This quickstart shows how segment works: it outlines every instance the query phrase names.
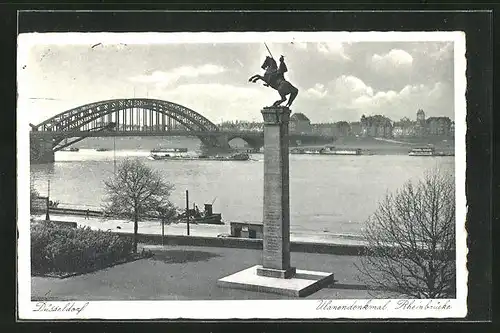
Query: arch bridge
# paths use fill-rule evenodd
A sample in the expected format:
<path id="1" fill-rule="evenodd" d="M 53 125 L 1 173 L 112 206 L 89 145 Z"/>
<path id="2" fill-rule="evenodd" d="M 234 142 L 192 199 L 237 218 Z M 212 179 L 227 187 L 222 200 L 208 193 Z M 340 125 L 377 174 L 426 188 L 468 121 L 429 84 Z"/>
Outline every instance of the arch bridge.
<path id="1" fill-rule="evenodd" d="M 219 129 L 215 124 L 200 114 L 186 107 L 172 102 L 155 99 L 133 98 L 135 99 L 118 99 L 102 101 L 88 104 L 71 109 L 52 117 L 37 125 L 31 125 L 33 132 L 51 133 L 54 151 L 57 151 L 88 136 L 106 136 L 106 132 L 115 131 L 114 135 L 128 135 L 135 134 L 142 135 L 141 132 L 154 132 L 158 135 L 174 131 L 181 132 L 188 136 L 192 132 L 196 134 L 204 144 L 220 147 L 221 143 L 216 140 L 216 135 Z M 97 131 L 102 133 L 96 135 Z M 70 142 L 66 141 L 71 138 Z"/>
<path id="2" fill-rule="evenodd" d="M 54 153 L 88 137 L 125 136 L 197 136 L 207 147 L 229 148 L 229 141 L 234 138 L 241 138 L 254 148 L 260 148 L 263 144 L 263 132 L 237 131 L 221 131 L 218 126 L 202 115 L 184 106 L 164 100 L 141 98 L 116 99 L 101 101 L 80 106 L 58 114 L 36 125 L 31 124 L 30 141 L 31 161 L 43 163 L 54 161 Z"/>

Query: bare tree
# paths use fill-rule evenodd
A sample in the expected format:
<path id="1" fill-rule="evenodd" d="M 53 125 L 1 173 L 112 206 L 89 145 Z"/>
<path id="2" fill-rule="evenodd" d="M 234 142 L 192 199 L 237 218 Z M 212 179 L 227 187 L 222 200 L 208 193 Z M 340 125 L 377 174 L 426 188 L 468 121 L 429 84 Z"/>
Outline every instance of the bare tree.
<path id="1" fill-rule="evenodd" d="M 389 194 L 381 201 L 377 210 L 367 221 L 364 233 L 367 243 L 367 253 L 360 258 L 360 264 L 356 266 L 360 272 L 360 278 L 369 285 L 378 289 L 385 289 L 416 298 L 447 298 L 456 296 L 455 231 L 455 190 L 454 177 L 450 174 L 435 170 L 426 173 L 425 178 L 417 182 L 408 182 L 394 194 Z"/>
<path id="2" fill-rule="evenodd" d="M 169 215 L 169 210 L 175 210 L 174 206 L 170 203 L 169 198 L 170 194 L 174 187 L 169 183 L 164 180 L 159 172 L 152 169 L 146 165 L 139 159 L 126 159 L 121 163 L 117 169 L 116 175 L 110 180 L 105 182 L 105 186 L 107 194 L 106 201 L 106 211 L 113 215 L 123 217 L 134 221 L 134 252 L 137 252 L 137 244 L 138 222 L 146 217 L 161 218 Z"/>

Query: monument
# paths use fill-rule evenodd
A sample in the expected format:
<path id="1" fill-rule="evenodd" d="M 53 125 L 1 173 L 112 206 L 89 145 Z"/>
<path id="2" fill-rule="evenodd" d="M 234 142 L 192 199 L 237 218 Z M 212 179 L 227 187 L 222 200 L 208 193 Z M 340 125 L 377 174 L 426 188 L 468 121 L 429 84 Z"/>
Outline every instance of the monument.
<path id="1" fill-rule="evenodd" d="M 300 270 L 291 266 L 290 249 L 290 221 L 289 198 L 289 168 L 288 125 L 291 110 L 287 107 L 274 106 L 263 108 L 262 113 L 264 120 L 264 192 L 263 221 L 264 225 L 262 265 L 257 265 L 220 279 L 217 282 L 218 286 L 226 288 L 233 288 L 274 293 L 290 296 L 304 297 L 313 293 L 325 286 L 333 283 L 334 277 L 333 273 Z"/>
<path id="2" fill-rule="evenodd" d="M 261 111 L 264 121 L 264 170 L 263 219 L 264 223 L 263 230 L 263 248 L 262 267 L 257 268 L 257 274 L 261 276 L 288 278 L 292 277 L 296 272 L 295 268 L 290 266 L 290 227 L 289 204 L 289 154 L 288 125 L 291 111 L 286 107 L 266 107 Z"/>
<path id="3" fill-rule="evenodd" d="M 264 81 L 266 86 L 277 90 L 282 98 L 269 107 L 264 107 L 262 112 L 264 123 L 264 184 L 263 207 L 263 248 L 262 263 L 218 280 L 217 285 L 224 288 L 234 288 L 302 297 L 311 294 L 334 281 L 333 273 L 299 270 L 291 266 L 289 183 L 289 146 L 288 129 L 291 110 L 289 108 L 298 94 L 298 89 L 284 79 L 284 73 L 288 71 L 283 55 L 279 58 L 280 63 L 279 68 L 272 56 L 266 58 L 261 67 L 266 71 L 264 76 L 256 74 L 248 80 L 254 83 L 260 80 Z M 286 106 L 280 106 L 286 99 L 290 95 Z"/>

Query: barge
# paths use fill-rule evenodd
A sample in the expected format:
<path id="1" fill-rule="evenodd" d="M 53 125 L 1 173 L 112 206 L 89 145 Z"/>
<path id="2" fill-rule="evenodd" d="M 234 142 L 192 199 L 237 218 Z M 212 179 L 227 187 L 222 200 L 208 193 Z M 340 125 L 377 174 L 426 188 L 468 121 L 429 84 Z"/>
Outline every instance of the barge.
<path id="1" fill-rule="evenodd" d="M 196 156 L 181 155 L 159 154 L 154 153 L 149 156 L 149 159 L 154 160 L 167 160 L 188 161 L 192 160 L 217 161 L 247 161 L 250 159 L 250 155 L 246 153 L 239 153 L 228 156 L 208 156 L 204 155 Z"/>
<path id="2" fill-rule="evenodd" d="M 156 148 L 152 150 L 149 152 L 154 153 L 161 153 L 165 154 L 180 153 L 187 153 L 189 149 L 185 148 Z"/>
<path id="3" fill-rule="evenodd" d="M 328 146 L 326 147 L 321 149 L 319 153 L 322 155 L 362 155 L 362 149 L 358 148 L 336 148 L 333 146 Z"/>

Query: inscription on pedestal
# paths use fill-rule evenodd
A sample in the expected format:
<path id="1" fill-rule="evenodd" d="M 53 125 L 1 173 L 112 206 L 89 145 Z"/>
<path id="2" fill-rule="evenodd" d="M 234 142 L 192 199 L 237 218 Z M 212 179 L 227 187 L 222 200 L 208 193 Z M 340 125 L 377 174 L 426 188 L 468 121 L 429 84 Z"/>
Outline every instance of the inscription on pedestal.
<path id="1" fill-rule="evenodd" d="M 290 109 L 282 107 L 275 108 L 265 108 L 262 112 L 264 120 L 264 203 L 263 220 L 264 224 L 263 247 L 263 258 L 262 269 L 258 270 L 258 274 L 267 276 L 282 277 L 290 277 L 294 270 L 290 266 L 289 223 L 289 184 L 288 141 L 288 125 Z"/>

